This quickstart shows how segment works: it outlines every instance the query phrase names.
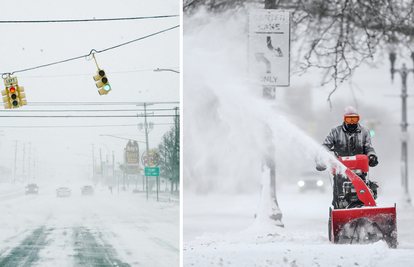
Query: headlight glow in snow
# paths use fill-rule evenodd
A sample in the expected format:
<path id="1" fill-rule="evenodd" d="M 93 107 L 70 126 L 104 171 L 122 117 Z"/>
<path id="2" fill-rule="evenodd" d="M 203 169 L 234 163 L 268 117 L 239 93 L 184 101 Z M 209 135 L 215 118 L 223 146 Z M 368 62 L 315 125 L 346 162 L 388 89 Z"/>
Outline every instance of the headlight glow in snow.
<path id="1" fill-rule="evenodd" d="M 318 179 L 317 184 L 318 186 L 322 186 L 323 185 L 323 181 L 319 180 Z"/>
<path id="2" fill-rule="evenodd" d="M 300 187 L 304 186 L 305 184 L 305 182 L 303 181 L 299 181 L 298 184 Z"/>

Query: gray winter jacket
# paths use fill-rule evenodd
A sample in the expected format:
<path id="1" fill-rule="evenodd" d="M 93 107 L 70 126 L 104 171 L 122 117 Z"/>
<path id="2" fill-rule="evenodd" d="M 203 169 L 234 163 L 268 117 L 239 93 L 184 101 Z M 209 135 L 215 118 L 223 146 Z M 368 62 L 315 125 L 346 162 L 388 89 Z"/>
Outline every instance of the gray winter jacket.
<path id="1" fill-rule="evenodd" d="M 350 133 L 345 126 L 345 123 L 333 128 L 325 139 L 322 145 L 327 147 L 329 151 L 334 151 L 337 157 L 352 156 L 359 154 L 364 154 L 368 156 L 372 155 L 376 155 L 374 148 L 372 148 L 370 131 L 365 127 L 358 124 L 357 128 L 354 132 Z"/>

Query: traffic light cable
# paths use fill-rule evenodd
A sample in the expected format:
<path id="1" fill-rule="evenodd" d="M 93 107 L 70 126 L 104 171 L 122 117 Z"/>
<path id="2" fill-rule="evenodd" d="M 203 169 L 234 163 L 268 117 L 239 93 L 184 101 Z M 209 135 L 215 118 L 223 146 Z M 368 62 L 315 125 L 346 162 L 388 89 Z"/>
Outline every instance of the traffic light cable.
<path id="1" fill-rule="evenodd" d="M 176 25 L 176 26 L 156 32 L 143 37 L 138 38 L 118 45 L 104 49 L 99 51 L 94 49 L 92 49 L 88 55 L 84 55 L 55 62 L 30 68 L 19 70 L 9 73 L 2 73 L 2 78 L 4 79 L 18 72 L 23 72 L 54 65 L 71 61 L 79 59 L 84 58 L 88 59 L 90 56 L 94 56 L 95 53 L 100 53 L 105 52 L 112 49 L 118 48 L 125 45 L 138 41 L 157 35 L 174 29 L 179 27 L 179 25 Z"/>
<path id="2" fill-rule="evenodd" d="M 97 19 L 80 19 L 60 20 L 51 20 L 31 21 L 0 21 L 0 23 L 6 24 L 6 23 L 10 24 L 21 23 L 51 23 L 80 22 L 91 22 L 106 21 L 110 21 L 131 20 L 152 19 L 161 18 L 176 17 L 180 15 L 163 15 L 161 16 L 157 16 L 141 17 L 137 17 L 117 18 Z"/>

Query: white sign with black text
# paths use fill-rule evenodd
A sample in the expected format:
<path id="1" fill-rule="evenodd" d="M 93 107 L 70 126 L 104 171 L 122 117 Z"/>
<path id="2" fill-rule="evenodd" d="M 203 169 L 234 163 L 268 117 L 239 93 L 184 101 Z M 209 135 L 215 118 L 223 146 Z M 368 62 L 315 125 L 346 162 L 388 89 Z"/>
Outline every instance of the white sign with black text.
<path id="1" fill-rule="evenodd" d="M 264 86 L 290 86 L 290 13 L 287 11 L 264 9 L 262 10 L 249 10 L 249 17 L 249 71 L 258 82 Z"/>

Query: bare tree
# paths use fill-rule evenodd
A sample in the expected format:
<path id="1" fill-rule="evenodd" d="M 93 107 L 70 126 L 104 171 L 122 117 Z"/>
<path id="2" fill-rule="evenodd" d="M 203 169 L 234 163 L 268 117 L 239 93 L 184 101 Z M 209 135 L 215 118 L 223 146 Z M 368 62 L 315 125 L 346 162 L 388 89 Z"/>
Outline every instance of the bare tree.
<path id="1" fill-rule="evenodd" d="M 339 84 L 351 77 L 354 71 L 364 62 L 375 63 L 374 56 L 378 53 L 388 54 L 390 47 L 406 48 L 413 52 L 414 34 L 414 0 L 401 0 L 397 1 L 387 0 L 265 0 L 261 1 L 253 0 L 184 0 L 183 8 L 186 15 L 196 12 L 198 7 L 203 7 L 211 12 L 223 12 L 229 10 L 247 9 L 252 7 L 290 10 L 292 18 L 292 42 L 300 48 L 291 54 L 298 67 L 293 72 L 297 74 L 305 73 L 309 68 L 322 69 L 324 74 L 321 81 L 322 85 L 333 82 L 334 86 L 328 97 L 329 102 L 331 96 L 337 89 Z"/>

